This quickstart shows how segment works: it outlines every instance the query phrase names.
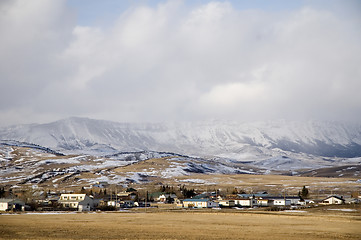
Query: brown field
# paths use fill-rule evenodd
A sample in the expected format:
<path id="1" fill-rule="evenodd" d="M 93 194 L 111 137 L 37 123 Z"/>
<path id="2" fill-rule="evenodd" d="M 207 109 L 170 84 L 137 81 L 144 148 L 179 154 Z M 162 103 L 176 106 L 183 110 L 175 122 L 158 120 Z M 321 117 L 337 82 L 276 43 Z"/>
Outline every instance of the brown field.
<path id="1" fill-rule="evenodd" d="M 334 211 L 316 212 L 294 212 L 290 213 L 282 212 L 254 212 L 256 213 L 233 211 L 194 211 L 186 210 L 151 212 L 146 213 L 142 211 L 136 212 L 96 213 L 51 214 L 26 214 L 0 215 L 0 239 L 278 239 L 361 239 L 361 216 L 359 210 L 351 212 Z"/>

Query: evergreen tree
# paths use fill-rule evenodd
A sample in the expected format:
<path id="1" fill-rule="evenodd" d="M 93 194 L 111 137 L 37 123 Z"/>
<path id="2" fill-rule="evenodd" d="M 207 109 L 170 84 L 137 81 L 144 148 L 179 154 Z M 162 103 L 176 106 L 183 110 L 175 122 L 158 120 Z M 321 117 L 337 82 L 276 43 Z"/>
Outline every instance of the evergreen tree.
<path id="1" fill-rule="evenodd" d="M 302 198 L 307 198 L 309 194 L 309 190 L 305 187 L 307 186 L 303 186 L 302 190 L 300 191 L 299 192 L 299 196 Z"/>

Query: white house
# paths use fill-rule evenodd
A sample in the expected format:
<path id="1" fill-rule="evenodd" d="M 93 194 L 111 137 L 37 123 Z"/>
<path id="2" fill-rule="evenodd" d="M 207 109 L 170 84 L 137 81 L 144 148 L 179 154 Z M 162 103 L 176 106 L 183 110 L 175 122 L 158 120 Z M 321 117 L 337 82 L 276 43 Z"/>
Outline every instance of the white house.
<path id="1" fill-rule="evenodd" d="M 208 199 L 184 199 L 183 202 L 182 206 L 185 208 L 212 208 L 219 207 L 219 206 L 218 202 L 215 202 Z"/>
<path id="2" fill-rule="evenodd" d="M 257 203 L 257 199 L 253 198 L 239 198 L 234 200 L 235 201 L 235 205 L 237 206 L 246 207 L 251 207 L 259 205 Z"/>
<path id="3" fill-rule="evenodd" d="M 25 203 L 22 201 L 18 199 L 9 199 L 1 198 L 0 201 L 0 211 L 18 210 L 24 211 L 25 207 Z"/>
<path id="4" fill-rule="evenodd" d="M 330 205 L 331 204 L 342 204 L 346 201 L 341 197 L 337 196 L 330 196 L 322 200 L 320 204 Z"/>
<path id="5" fill-rule="evenodd" d="M 266 199 L 270 200 L 266 205 L 266 202 L 263 202 L 263 204 L 258 204 L 261 206 L 283 206 L 298 205 L 300 200 L 300 197 L 296 196 L 267 196 L 262 199 Z"/>
<path id="6" fill-rule="evenodd" d="M 170 193 L 157 192 L 152 194 L 151 195 L 151 196 L 155 202 L 163 202 L 163 203 L 167 201 L 167 199 L 171 199 L 176 200 L 177 198 L 176 194 Z"/>
<path id="7" fill-rule="evenodd" d="M 94 200 L 85 194 L 61 194 L 60 198 L 58 202 L 62 205 L 62 207 L 71 209 L 75 209 L 79 211 L 90 211 L 94 206 Z"/>
<path id="8" fill-rule="evenodd" d="M 222 200 L 219 200 L 218 202 L 220 207 L 234 207 L 235 205 L 235 200 L 231 199 L 232 200 L 226 199 Z"/>
<path id="9" fill-rule="evenodd" d="M 312 200 L 304 199 L 306 200 L 299 200 L 297 204 L 298 205 L 305 205 L 312 204 L 316 203 Z"/>
<path id="10" fill-rule="evenodd" d="M 273 201 L 273 205 L 276 206 L 290 206 L 291 204 L 291 200 L 290 200 L 283 198 L 276 198 L 272 199 Z"/>

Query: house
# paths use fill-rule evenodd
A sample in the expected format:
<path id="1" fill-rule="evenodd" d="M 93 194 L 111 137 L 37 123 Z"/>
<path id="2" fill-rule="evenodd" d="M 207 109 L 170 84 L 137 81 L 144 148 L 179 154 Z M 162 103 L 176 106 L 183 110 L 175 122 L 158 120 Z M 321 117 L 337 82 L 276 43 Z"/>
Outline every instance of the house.
<path id="1" fill-rule="evenodd" d="M 34 200 L 37 204 L 37 210 L 45 210 L 50 211 L 55 210 L 53 209 L 57 207 L 57 205 L 59 198 L 58 196 L 48 196 L 47 198 L 43 199 L 34 199 Z"/>
<path id="2" fill-rule="evenodd" d="M 273 206 L 273 200 L 269 199 L 258 198 L 257 201 L 257 205 L 261 207 Z"/>
<path id="3" fill-rule="evenodd" d="M 304 199 L 300 199 L 297 204 L 298 205 L 304 205 L 313 204 L 316 203 L 312 200 Z"/>
<path id="4" fill-rule="evenodd" d="M 231 199 L 226 199 L 222 200 L 219 200 L 218 202 L 220 207 L 234 207 L 235 205 L 235 200 Z"/>
<path id="5" fill-rule="evenodd" d="M 291 204 L 291 200 L 284 198 L 278 197 L 280 198 L 275 197 L 275 198 L 270 199 L 273 200 L 273 206 L 290 206 Z"/>
<path id="6" fill-rule="evenodd" d="M 262 197 L 262 199 L 266 199 L 271 200 L 266 205 L 264 201 L 263 203 L 264 204 L 259 206 L 286 206 L 295 205 L 299 205 L 299 201 L 302 199 L 298 196 L 264 196 L 266 197 Z"/>
<path id="7" fill-rule="evenodd" d="M 235 200 L 234 198 L 235 204 L 235 206 L 246 207 L 251 207 L 259 205 L 257 203 L 257 199 L 253 198 L 236 198 Z"/>
<path id="8" fill-rule="evenodd" d="M 216 202 L 212 201 L 208 199 L 184 199 L 183 202 L 182 207 L 187 208 L 214 208 L 219 207 L 219 204 Z"/>
<path id="9" fill-rule="evenodd" d="M 64 208 L 71 209 L 75 209 L 79 211 L 89 211 L 93 209 L 94 207 L 94 200 L 85 194 L 61 194 L 59 201 L 58 201 L 60 205 Z"/>
<path id="10" fill-rule="evenodd" d="M 330 196 L 322 200 L 320 204 L 330 205 L 333 204 L 342 204 L 346 201 L 343 198 L 343 197 L 332 195 L 334 196 Z"/>
<path id="11" fill-rule="evenodd" d="M 266 192 L 257 192 L 259 193 L 247 194 L 237 194 L 237 198 L 235 199 L 235 203 L 237 206 L 241 206 L 250 207 L 257 206 L 264 207 L 271 206 L 273 205 L 273 201 L 270 197 L 270 195 Z"/>
<path id="12" fill-rule="evenodd" d="M 151 194 L 151 198 L 156 202 L 160 202 L 164 203 L 168 201 L 169 200 L 171 200 L 173 203 L 177 198 L 176 194 L 172 193 L 156 192 Z"/>
<path id="13" fill-rule="evenodd" d="M 1 198 L 0 201 L 0 211 L 8 211 L 13 210 L 24 211 L 25 209 L 25 203 L 22 201 L 18 199 L 11 198 L 7 199 L 5 198 Z"/>
<path id="14" fill-rule="evenodd" d="M 121 192 L 117 193 L 117 195 L 118 199 L 123 200 L 133 200 L 137 197 L 137 193 L 136 192 L 132 192 L 124 191 L 126 192 Z"/>

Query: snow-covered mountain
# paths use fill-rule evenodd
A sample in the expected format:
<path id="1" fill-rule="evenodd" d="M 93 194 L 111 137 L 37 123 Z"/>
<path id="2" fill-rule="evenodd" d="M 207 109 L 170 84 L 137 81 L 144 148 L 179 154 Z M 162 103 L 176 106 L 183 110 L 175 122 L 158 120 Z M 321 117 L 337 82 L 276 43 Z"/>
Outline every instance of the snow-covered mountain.
<path id="1" fill-rule="evenodd" d="M 350 124 L 334 122 L 295 122 L 279 121 L 246 123 L 222 121 L 166 123 L 121 123 L 83 118 L 70 118 L 46 124 L 19 125 L 0 129 L 0 140 L 14 140 L 36 144 L 67 153 L 72 152 L 85 153 L 90 152 L 98 154 L 109 154 L 121 151 L 139 151 L 143 150 L 164 151 L 204 157 L 220 157 L 246 161 L 263 160 L 277 156 L 287 156 L 292 158 L 292 154 L 307 156 L 340 157 L 344 158 L 361 157 L 361 124 Z"/>

